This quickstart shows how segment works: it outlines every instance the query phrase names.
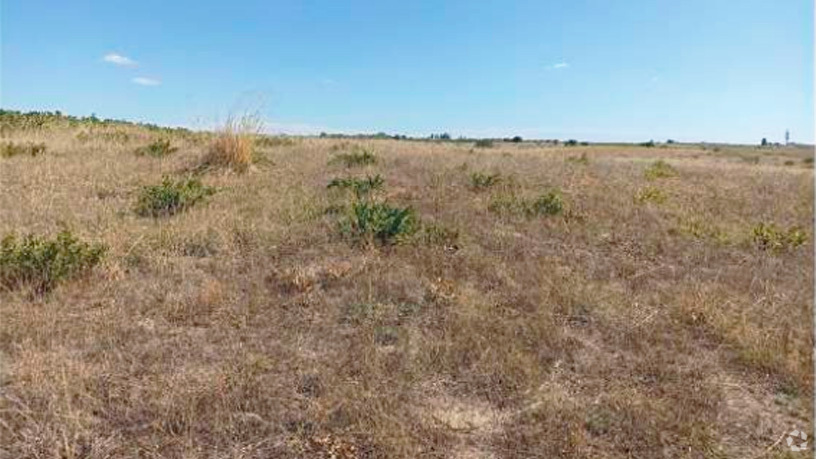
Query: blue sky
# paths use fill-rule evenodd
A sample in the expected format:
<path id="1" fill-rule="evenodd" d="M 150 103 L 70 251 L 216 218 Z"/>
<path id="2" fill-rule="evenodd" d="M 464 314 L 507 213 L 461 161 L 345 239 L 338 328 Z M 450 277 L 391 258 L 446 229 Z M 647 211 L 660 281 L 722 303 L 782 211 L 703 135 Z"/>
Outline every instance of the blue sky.
<path id="1" fill-rule="evenodd" d="M 192 127 L 208 127 L 233 111 L 260 109 L 270 130 L 293 133 L 382 131 L 418 135 L 447 131 L 454 135 L 576 139 L 597 141 L 698 140 L 756 143 L 763 137 L 781 142 L 787 127 L 794 142 L 814 142 L 813 79 L 813 4 L 811 0 L 559 1 L 259 1 L 155 0 L 126 1 L 4 0 L 0 11 L 1 59 L 0 104 L 6 109 L 51 110 Z"/>

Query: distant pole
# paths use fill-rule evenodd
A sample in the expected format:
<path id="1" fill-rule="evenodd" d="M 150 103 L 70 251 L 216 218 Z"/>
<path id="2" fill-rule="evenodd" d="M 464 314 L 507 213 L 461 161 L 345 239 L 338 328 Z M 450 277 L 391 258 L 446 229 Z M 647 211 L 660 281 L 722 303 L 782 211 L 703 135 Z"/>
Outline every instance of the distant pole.
<path id="1" fill-rule="evenodd" d="M 786 146 L 790 144 L 789 143 L 790 135 L 789 130 L 786 129 L 785 134 L 785 144 Z"/>

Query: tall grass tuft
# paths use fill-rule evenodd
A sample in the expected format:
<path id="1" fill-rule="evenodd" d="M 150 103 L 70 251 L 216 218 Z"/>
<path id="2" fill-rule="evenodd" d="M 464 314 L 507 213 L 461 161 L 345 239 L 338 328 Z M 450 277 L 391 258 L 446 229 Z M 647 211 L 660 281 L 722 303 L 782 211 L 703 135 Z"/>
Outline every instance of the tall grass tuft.
<path id="1" fill-rule="evenodd" d="M 204 166 L 213 167 L 228 167 L 239 172 L 245 172 L 253 162 L 253 155 L 256 138 L 262 129 L 262 123 L 258 115 L 246 114 L 239 117 L 230 117 L 211 142 L 208 152 L 204 159 Z"/>

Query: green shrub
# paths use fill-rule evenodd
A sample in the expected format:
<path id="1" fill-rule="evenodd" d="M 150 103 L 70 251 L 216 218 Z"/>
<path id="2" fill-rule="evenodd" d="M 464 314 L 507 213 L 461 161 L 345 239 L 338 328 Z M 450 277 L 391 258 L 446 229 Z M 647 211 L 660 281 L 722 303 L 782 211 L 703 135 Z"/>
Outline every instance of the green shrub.
<path id="1" fill-rule="evenodd" d="M 178 150 L 178 148 L 171 145 L 170 139 L 158 139 L 145 146 L 139 148 L 134 152 L 139 156 L 149 156 L 157 158 L 167 156 Z"/>
<path id="2" fill-rule="evenodd" d="M 579 142 L 575 139 L 570 139 L 564 142 L 565 147 L 566 146 L 574 146 L 578 145 Z"/>
<path id="3" fill-rule="evenodd" d="M 374 176 L 367 176 L 364 178 L 356 178 L 352 177 L 348 178 L 335 178 L 328 184 L 327 188 L 331 189 L 334 188 L 354 191 L 355 197 L 360 198 L 382 188 L 384 184 L 384 179 L 378 174 Z"/>
<path id="4" fill-rule="evenodd" d="M 45 153 L 46 149 L 46 145 L 43 143 L 36 143 L 30 142 L 24 143 L 4 142 L 0 147 L 0 157 L 8 158 L 20 155 L 37 156 Z"/>
<path id="5" fill-rule="evenodd" d="M 649 141 L 640 143 L 638 145 L 642 147 L 653 147 L 655 146 L 655 142 L 652 140 Z"/>
<path id="6" fill-rule="evenodd" d="M 385 203 L 358 201 L 353 203 L 350 209 L 340 223 L 341 232 L 355 240 L 362 241 L 366 243 L 378 242 L 382 244 L 390 244 L 401 241 L 405 237 L 416 232 L 418 221 L 414 211 L 410 208 L 393 207 Z"/>
<path id="7" fill-rule="evenodd" d="M 649 180 L 654 180 L 660 178 L 666 178 L 675 176 L 677 173 L 676 169 L 661 159 L 651 164 L 644 172 L 644 176 Z"/>
<path id="8" fill-rule="evenodd" d="M 803 163 L 807 165 L 813 165 L 814 163 L 814 157 L 808 157 L 803 159 Z"/>
<path id="9" fill-rule="evenodd" d="M 761 222 L 752 228 L 752 235 L 754 243 L 762 250 L 769 250 L 778 251 L 797 247 L 804 244 L 807 239 L 807 235 L 799 227 L 792 227 L 787 230 L 781 229 L 774 224 Z"/>
<path id="10" fill-rule="evenodd" d="M 142 216 L 158 217 L 174 215 L 185 210 L 206 198 L 215 192 L 214 188 L 205 186 L 197 179 L 191 178 L 174 181 L 166 176 L 160 185 L 142 187 L 136 206 L 136 213 Z"/>
<path id="11" fill-rule="evenodd" d="M 0 243 L 0 285 L 7 289 L 32 288 L 35 293 L 44 294 L 61 282 L 84 274 L 100 262 L 106 251 L 105 245 L 91 244 L 80 241 L 68 230 L 60 232 L 53 240 L 33 235 L 18 239 L 14 234 L 5 236 Z"/>
<path id="12" fill-rule="evenodd" d="M 586 153 L 587 152 L 583 152 L 580 157 L 569 157 L 565 160 L 568 162 L 583 165 L 588 165 L 589 163 L 589 159 Z"/>
<path id="13" fill-rule="evenodd" d="M 492 140 L 490 139 L 480 139 L 475 142 L 474 146 L 477 148 L 492 148 L 494 144 Z"/>
<path id="14" fill-rule="evenodd" d="M 473 189 L 478 190 L 483 190 L 489 188 L 494 185 L 500 182 L 501 178 L 499 173 L 491 174 L 479 172 L 475 172 L 470 174 L 470 184 Z"/>
<path id="15" fill-rule="evenodd" d="M 458 250 L 459 231 L 437 223 L 430 223 L 428 224 L 423 224 L 418 236 L 419 236 L 420 242 L 427 245 L 442 246 L 447 249 Z"/>
<path id="16" fill-rule="evenodd" d="M 529 206 L 525 206 L 525 214 L 529 217 L 533 217 L 543 215 L 555 215 L 560 214 L 563 210 L 563 201 L 559 192 L 551 191 L 538 196 Z"/>
<path id="17" fill-rule="evenodd" d="M 334 163 L 340 163 L 348 167 L 363 166 L 377 163 L 377 157 L 371 152 L 361 147 L 355 147 L 351 152 L 338 154 L 329 162 Z"/>
<path id="18" fill-rule="evenodd" d="M 502 194 L 494 196 L 488 205 L 488 210 L 495 213 L 504 214 L 521 215 L 528 218 L 556 215 L 562 213 L 564 206 L 560 192 L 553 190 L 540 195 L 534 199 L 531 199 L 519 197 L 514 194 Z"/>
<path id="19" fill-rule="evenodd" d="M 652 202 L 658 204 L 664 203 L 667 199 L 666 194 L 661 190 L 655 187 L 647 186 L 637 191 L 634 198 L 636 202 L 641 203 Z"/>
<path id="20" fill-rule="evenodd" d="M 296 143 L 294 139 L 284 136 L 269 136 L 263 135 L 255 138 L 255 145 L 260 148 L 286 147 L 295 145 Z"/>

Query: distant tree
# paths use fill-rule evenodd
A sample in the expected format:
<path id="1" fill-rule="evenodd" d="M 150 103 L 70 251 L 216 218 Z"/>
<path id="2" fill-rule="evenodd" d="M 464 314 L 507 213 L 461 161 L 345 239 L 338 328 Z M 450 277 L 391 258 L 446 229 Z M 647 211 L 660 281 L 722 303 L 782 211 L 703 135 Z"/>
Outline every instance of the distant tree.
<path id="1" fill-rule="evenodd" d="M 570 139 L 566 141 L 565 140 L 564 145 L 569 146 L 573 146 L 578 145 L 578 141 L 575 139 Z"/>
<path id="2" fill-rule="evenodd" d="M 518 143 L 522 142 L 523 140 L 521 136 L 514 136 L 513 138 L 512 136 L 511 142 Z"/>
<path id="3" fill-rule="evenodd" d="M 767 139 L 763 137 L 761 141 L 761 146 L 765 147 L 766 146 L 768 145 Z"/>
<path id="4" fill-rule="evenodd" d="M 446 132 L 439 135 L 439 139 L 444 140 L 450 140 L 451 138 L 450 134 L 449 134 Z"/>
<path id="5" fill-rule="evenodd" d="M 675 142 L 675 140 L 671 139 L 669 139 L 665 142 L 668 144 L 674 144 Z"/>

